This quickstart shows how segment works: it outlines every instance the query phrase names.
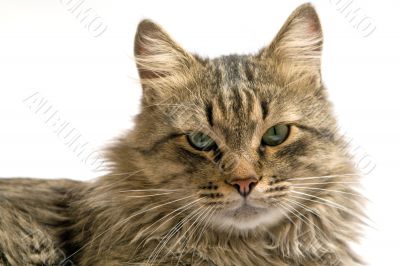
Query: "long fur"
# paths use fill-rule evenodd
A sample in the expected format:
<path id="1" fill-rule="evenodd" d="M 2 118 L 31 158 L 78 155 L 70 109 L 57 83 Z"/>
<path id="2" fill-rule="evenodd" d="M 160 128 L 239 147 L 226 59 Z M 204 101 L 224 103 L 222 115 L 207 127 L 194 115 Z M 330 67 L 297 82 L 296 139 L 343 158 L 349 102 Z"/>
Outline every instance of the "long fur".
<path id="1" fill-rule="evenodd" d="M 60 265 L 70 263 L 78 265 L 289 265 L 358 265 L 363 262 L 350 248 L 351 243 L 359 239 L 364 218 L 362 207 L 364 199 L 357 189 L 359 177 L 347 152 L 346 143 L 337 131 L 337 126 L 325 88 L 321 81 L 320 60 L 322 48 L 322 30 L 314 8 L 306 3 L 294 11 L 270 45 L 254 55 L 232 55 L 209 59 L 190 54 L 184 50 L 153 22 L 146 20 L 139 25 L 135 41 L 135 56 L 143 89 L 142 110 L 135 120 L 135 128 L 116 140 L 107 150 L 109 173 L 89 183 L 67 181 L 11 180 L 0 181 L 1 216 L 0 223 L 0 265 Z M 261 207 L 242 210 L 231 206 L 244 200 L 228 180 L 251 174 L 258 174 L 259 181 L 247 199 Z M 280 123 L 291 124 L 290 135 L 284 143 L 275 147 L 260 147 L 261 138 L 268 128 Z M 187 135 L 192 131 L 207 133 L 219 147 L 209 152 L 195 150 L 188 142 Z"/>

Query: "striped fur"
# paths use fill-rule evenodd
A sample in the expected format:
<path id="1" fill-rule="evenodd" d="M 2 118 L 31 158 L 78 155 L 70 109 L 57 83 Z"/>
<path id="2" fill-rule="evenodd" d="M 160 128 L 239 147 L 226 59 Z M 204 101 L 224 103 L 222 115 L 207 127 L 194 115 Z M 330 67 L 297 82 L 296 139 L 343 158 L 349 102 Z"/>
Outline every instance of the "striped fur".
<path id="1" fill-rule="evenodd" d="M 337 131 L 336 122 L 320 76 L 320 60 L 322 45 L 322 32 L 316 12 L 310 4 L 304 4 L 294 11 L 271 44 L 254 55 L 230 55 L 213 59 L 201 58 L 184 50 L 153 22 L 146 20 L 139 25 L 135 42 L 135 55 L 143 89 L 142 110 L 135 120 L 135 128 L 117 140 L 107 151 L 110 173 L 90 183 L 65 185 L 63 194 L 67 203 L 61 209 L 52 211 L 60 227 L 46 234 L 78 265 L 284 265 L 360 265 L 361 261 L 348 245 L 358 240 L 363 219 L 362 206 L 363 198 L 357 192 L 358 175 L 346 150 L 346 144 Z M 262 136 L 270 127 L 280 123 L 291 124 L 290 135 L 284 143 L 275 147 L 260 146 Z M 257 175 L 258 183 L 246 200 L 251 207 L 242 207 L 243 199 L 228 182 L 235 177 L 250 174 Z M 186 134 L 199 131 L 211 136 L 218 147 L 207 152 L 195 150 L 187 141 Z M 9 226 L 0 224 L 0 233 Z"/>

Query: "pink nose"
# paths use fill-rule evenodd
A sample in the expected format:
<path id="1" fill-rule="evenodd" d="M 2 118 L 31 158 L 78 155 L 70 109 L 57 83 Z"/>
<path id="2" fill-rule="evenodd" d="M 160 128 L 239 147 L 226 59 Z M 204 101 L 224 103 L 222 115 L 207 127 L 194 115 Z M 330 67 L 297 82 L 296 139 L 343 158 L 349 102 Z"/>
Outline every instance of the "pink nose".
<path id="1" fill-rule="evenodd" d="M 229 182 L 229 184 L 230 184 L 238 190 L 239 194 L 243 196 L 244 197 L 248 196 L 253 188 L 255 187 L 258 182 L 257 178 L 251 177 L 252 178 L 240 179 L 235 179 Z"/>

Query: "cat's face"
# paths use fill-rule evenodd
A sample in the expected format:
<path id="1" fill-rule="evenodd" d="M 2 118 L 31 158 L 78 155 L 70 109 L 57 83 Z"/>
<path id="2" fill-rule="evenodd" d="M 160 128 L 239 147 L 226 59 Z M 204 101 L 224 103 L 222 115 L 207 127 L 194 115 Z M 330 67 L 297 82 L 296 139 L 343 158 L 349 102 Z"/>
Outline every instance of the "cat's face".
<path id="1" fill-rule="evenodd" d="M 309 6 L 303 6 L 292 14 L 271 45 L 255 55 L 243 56 L 231 55 L 210 60 L 191 55 L 178 46 L 155 24 L 146 20 L 140 24 L 136 38 L 135 51 L 144 92 L 142 111 L 136 121 L 136 127 L 132 135 L 133 145 L 139 155 L 134 159 L 146 176 L 151 187 L 175 192 L 167 196 L 172 200 L 187 197 L 186 202 L 195 202 L 187 211 L 195 211 L 201 205 L 205 217 L 217 228 L 244 231 L 263 226 L 272 227 L 288 216 L 295 204 L 307 204 L 307 195 L 318 197 L 318 189 L 326 187 L 327 183 L 320 179 L 316 181 L 308 177 L 335 175 L 346 172 L 349 166 L 335 133 L 335 122 L 320 79 L 320 59 L 322 35 L 318 19 L 313 8 Z"/>

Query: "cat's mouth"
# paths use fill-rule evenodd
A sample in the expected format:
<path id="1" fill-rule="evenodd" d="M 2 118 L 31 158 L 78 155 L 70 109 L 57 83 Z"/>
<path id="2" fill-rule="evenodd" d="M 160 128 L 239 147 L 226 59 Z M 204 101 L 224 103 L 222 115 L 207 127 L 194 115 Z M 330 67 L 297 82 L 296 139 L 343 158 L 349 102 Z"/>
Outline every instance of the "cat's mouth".
<path id="1" fill-rule="evenodd" d="M 246 216 L 248 217 L 254 215 L 258 215 L 266 211 L 266 209 L 264 208 L 257 207 L 251 204 L 246 201 L 245 201 L 238 207 L 237 207 L 231 211 L 232 215 L 235 216 Z"/>
<path id="2" fill-rule="evenodd" d="M 239 202 L 233 206 L 226 208 L 222 210 L 217 214 L 215 216 L 214 222 L 218 223 L 218 227 L 229 230 L 233 228 L 238 229 L 241 231 L 248 231 L 253 229 L 261 225 L 270 226 L 274 225 L 284 217 L 281 210 L 277 209 L 276 207 L 264 206 L 258 206 L 255 204 L 246 200 L 244 200 L 239 203 Z"/>

